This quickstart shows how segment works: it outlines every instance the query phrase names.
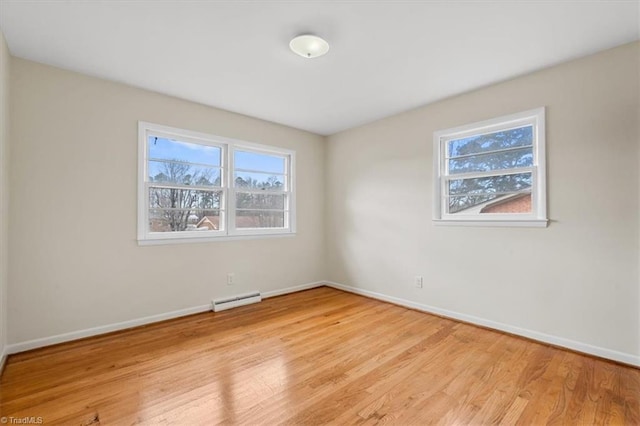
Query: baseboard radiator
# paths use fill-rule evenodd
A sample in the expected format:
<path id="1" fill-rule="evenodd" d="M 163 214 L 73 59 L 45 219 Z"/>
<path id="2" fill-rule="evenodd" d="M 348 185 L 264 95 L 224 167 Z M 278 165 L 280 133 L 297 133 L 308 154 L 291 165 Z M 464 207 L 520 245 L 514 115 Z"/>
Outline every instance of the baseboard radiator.
<path id="1" fill-rule="evenodd" d="M 237 307 L 255 303 L 261 302 L 262 298 L 260 292 L 253 292 L 251 293 L 243 294 L 220 299 L 216 299 L 212 301 L 212 311 L 217 312 Z"/>

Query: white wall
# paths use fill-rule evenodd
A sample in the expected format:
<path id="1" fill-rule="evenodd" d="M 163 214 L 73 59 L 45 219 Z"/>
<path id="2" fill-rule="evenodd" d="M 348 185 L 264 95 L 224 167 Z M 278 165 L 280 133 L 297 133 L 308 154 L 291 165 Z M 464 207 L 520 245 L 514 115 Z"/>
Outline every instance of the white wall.
<path id="1" fill-rule="evenodd" d="M 639 43 L 633 43 L 436 103 L 332 136 L 328 138 L 326 180 L 328 227 L 327 255 L 329 279 L 362 291 L 374 292 L 432 309 L 528 332 L 536 336 L 553 336 L 560 343 L 575 342 L 598 353 L 640 364 L 639 227 L 638 123 L 639 83 Z M 432 136 L 434 131 L 542 106 L 547 106 L 548 211 L 552 221 L 548 229 L 436 227 L 431 223 L 432 189 Z M 413 276 L 424 275 L 424 289 L 412 288 Z"/>
<path id="2" fill-rule="evenodd" d="M 323 197 L 324 141 L 322 137 L 287 127 L 15 58 L 12 62 L 11 125 L 11 180 L 10 233 L 11 265 L 9 285 L 9 344 L 15 344 L 209 304 L 212 298 L 258 289 L 265 292 L 318 281 L 325 278 Z M 297 233 L 296 237 L 176 245 L 138 246 L 136 240 L 137 120 L 156 123 L 296 150 L 297 167 Z M 226 286 L 227 272 L 235 272 L 236 286 Z"/>
<path id="3" fill-rule="evenodd" d="M 640 354 L 640 237 L 639 44 L 635 43 L 426 106 L 324 139 L 319 136 L 240 115 L 14 58 L 11 62 L 10 236 L 11 262 L 8 293 L 8 342 L 15 348 L 26 342 L 207 304 L 211 298 L 256 289 L 272 291 L 329 278 L 359 291 L 374 292 L 422 307 L 591 346 L 635 362 Z M 298 235 L 294 238 L 141 247 L 136 244 L 136 152 L 138 119 L 297 150 Z M 469 228 L 435 227 L 431 224 L 432 134 L 435 130 L 547 105 L 548 202 L 551 225 L 546 229 Z M 2 110 L 1 154 L 7 150 L 7 109 Z M 1 68 L 0 100 L 8 102 L 7 69 Z M 413 275 L 425 276 L 424 289 L 412 288 Z M 237 286 L 225 286 L 226 272 L 236 272 Z M 0 58 L 5 66 L 9 60 L 5 44 L 0 42 Z M 5 249 L 0 259 L 7 266 L 6 238 L 0 237 Z M 8 165 L 5 157 L 0 164 L 5 174 Z M 2 215 L 2 229 L 6 230 L 7 214 Z M 6 285 L 6 266 L 0 279 Z"/>
<path id="4" fill-rule="evenodd" d="M 3 364 L 7 339 L 7 306 L 8 258 L 8 176 L 9 123 L 9 92 L 10 82 L 9 78 L 10 68 L 10 55 L 3 35 L 0 31 L 0 372 Z"/>

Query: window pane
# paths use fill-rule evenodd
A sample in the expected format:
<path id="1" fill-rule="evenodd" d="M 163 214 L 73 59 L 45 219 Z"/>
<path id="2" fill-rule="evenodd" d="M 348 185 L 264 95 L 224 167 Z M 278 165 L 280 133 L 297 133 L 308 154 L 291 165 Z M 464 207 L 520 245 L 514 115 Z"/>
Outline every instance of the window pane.
<path id="1" fill-rule="evenodd" d="M 499 150 L 509 148 L 532 145 L 533 141 L 533 126 L 528 125 L 519 128 L 481 135 L 476 135 L 460 139 L 452 140 L 447 143 L 448 147 L 447 151 L 449 157 L 455 157 L 463 155 L 474 154 Z"/>
<path id="2" fill-rule="evenodd" d="M 267 194 L 245 193 L 239 191 L 236 195 L 236 207 L 240 209 L 277 209 L 281 210 L 285 209 L 285 195 Z"/>
<path id="3" fill-rule="evenodd" d="M 524 167 L 529 167 L 533 165 L 533 151 L 532 147 L 528 147 L 520 149 L 509 151 L 473 155 L 449 160 L 449 173 L 454 174 L 484 171 L 500 170 Z"/>
<path id="4" fill-rule="evenodd" d="M 236 228 L 283 228 L 285 221 L 285 212 L 262 211 L 256 210 L 236 210 Z"/>
<path id="5" fill-rule="evenodd" d="M 151 187 L 149 190 L 149 208 L 156 208 L 193 209 L 219 209 L 222 196 L 222 192 L 218 191 L 208 191 L 184 189 L 172 189 Z"/>
<path id="6" fill-rule="evenodd" d="M 234 163 L 235 169 L 242 169 L 274 173 L 279 174 L 285 174 L 285 158 L 281 156 L 270 155 L 244 151 L 234 151 Z"/>
<path id="7" fill-rule="evenodd" d="M 468 209 L 479 207 L 483 204 L 516 193 L 530 193 L 532 184 L 532 173 L 522 173 L 511 175 L 493 176 L 469 179 L 460 179 L 450 180 L 448 183 L 449 203 L 448 201 L 449 213 L 456 213 L 460 212 L 471 213 Z"/>
<path id="8" fill-rule="evenodd" d="M 154 209 L 150 209 L 149 214 L 149 232 L 174 232 L 197 231 L 208 231 L 221 229 L 220 210 L 194 210 Z"/>
<path id="9" fill-rule="evenodd" d="M 221 186 L 221 175 L 220 168 L 215 168 L 168 161 L 148 161 L 149 182 L 174 183 L 184 185 L 217 186 Z"/>
<path id="10" fill-rule="evenodd" d="M 214 166 L 221 166 L 221 148 L 217 147 L 186 142 L 159 137 L 148 136 L 148 154 L 150 159 L 162 159 L 204 164 Z"/>
<path id="11" fill-rule="evenodd" d="M 234 172 L 234 181 L 235 187 L 251 189 L 271 190 L 284 191 L 285 189 L 285 177 L 282 175 L 262 173 L 244 172 Z"/>

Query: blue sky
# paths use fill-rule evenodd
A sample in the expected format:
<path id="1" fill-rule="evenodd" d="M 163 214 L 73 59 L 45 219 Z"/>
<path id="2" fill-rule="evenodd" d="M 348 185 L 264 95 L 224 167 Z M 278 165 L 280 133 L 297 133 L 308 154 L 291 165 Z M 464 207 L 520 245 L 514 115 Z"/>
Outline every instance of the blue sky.
<path id="1" fill-rule="evenodd" d="M 219 148 L 184 142 L 171 140 L 164 138 L 149 136 L 148 146 L 149 152 L 149 158 L 160 159 L 177 160 L 205 164 L 213 166 L 220 166 L 221 149 Z"/>
<path id="2" fill-rule="evenodd" d="M 221 148 L 173 140 L 165 138 L 150 136 L 148 142 L 149 158 L 172 160 L 177 160 L 189 162 L 205 164 L 219 167 L 221 164 Z M 236 168 L 262 171 L 277 174 L 284 174 L 284 158 L 276 156 L 240 151 L 236 151 L 234 160 Z"/>

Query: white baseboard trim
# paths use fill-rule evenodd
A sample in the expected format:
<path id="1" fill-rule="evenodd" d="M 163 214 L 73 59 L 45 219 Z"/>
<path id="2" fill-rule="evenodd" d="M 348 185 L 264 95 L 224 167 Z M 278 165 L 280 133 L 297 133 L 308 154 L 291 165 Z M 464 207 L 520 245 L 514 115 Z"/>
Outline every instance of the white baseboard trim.
<path id="1" fill-rule="evenodd" d="M 326 286 L 326 281 L 317 281 L 319 282 L 314 282 L 286 288 L 261 293 L 263 299 L 282 295 L 297 292 L 319 287 Z"/>
<path id="2" fill-rule="evenodd" d="M 35 339 L 19 343 L 8 345 L 5 350 L 7 354 L 13 354 L 29 350 L 61 343 L 94 336 L 135 327 L 161 321 L 198 313 L 210 311 L 212 306 L 208 304 L 195 307 L 178 310 L 166 313 L 149 316 L 132 320 L 115 323 L 67 333 L 60 334 L 48 337 Z"/>
<path id="3" fill-rule="evenodd" d="M 318 287 L 326 286 L 430 313 L 518 335 L 538 341 L 635 366 L 640 367 L 640 356 L 629 354 L 543 333 L 439 308 L 363 289 L 329 281 L 320 281 L 261 293 L 263 298 L 268 298 Z M 193 314 L 210 311 L 212 307 L 208 304 L 199 306 L 112 324 L 31 340 L 6 346 L 0 356 L 0 374 L 4 366 L 8 355 L 42 347 L 121 330 Z"/>
<path id="4" fill-rule="evenodd" d="M 6 346 L 0 362 L 4 363 L 7 355 L 52 345 L 108 333 L 175 318 L 198 313 L 206 312 L 211 310 L 211 304 L 204 305 L 188 308 L 127 321 L 70 332 L 8 345 Z M 267 298 L 322 286 L 325 285 L 325 281 L 320 281 L 266 292 L 261 294 L 263 298 Z"/>
<path id="5" fill-rule="evenodd" d="M 577 351 L 583 353 L 635 366 L 640 368 L 640 356 L 628 353 L 621 352 L 539 332 L 502 323 L 431 306 L 371 291 L 334 282 L 326 281 L 325 285 L 341 290 L 369 297 L 445 317 L 470 323 L 524 337 L 537 341 Z"/>
<path id="6" fill-rule="evenodd" d="M 1 352 L 0 350 L 0 376 L 1 376 L 4 370 L 4 369 L 8 355 L 7 349 L 5 348 L 3 348 Z"/>

